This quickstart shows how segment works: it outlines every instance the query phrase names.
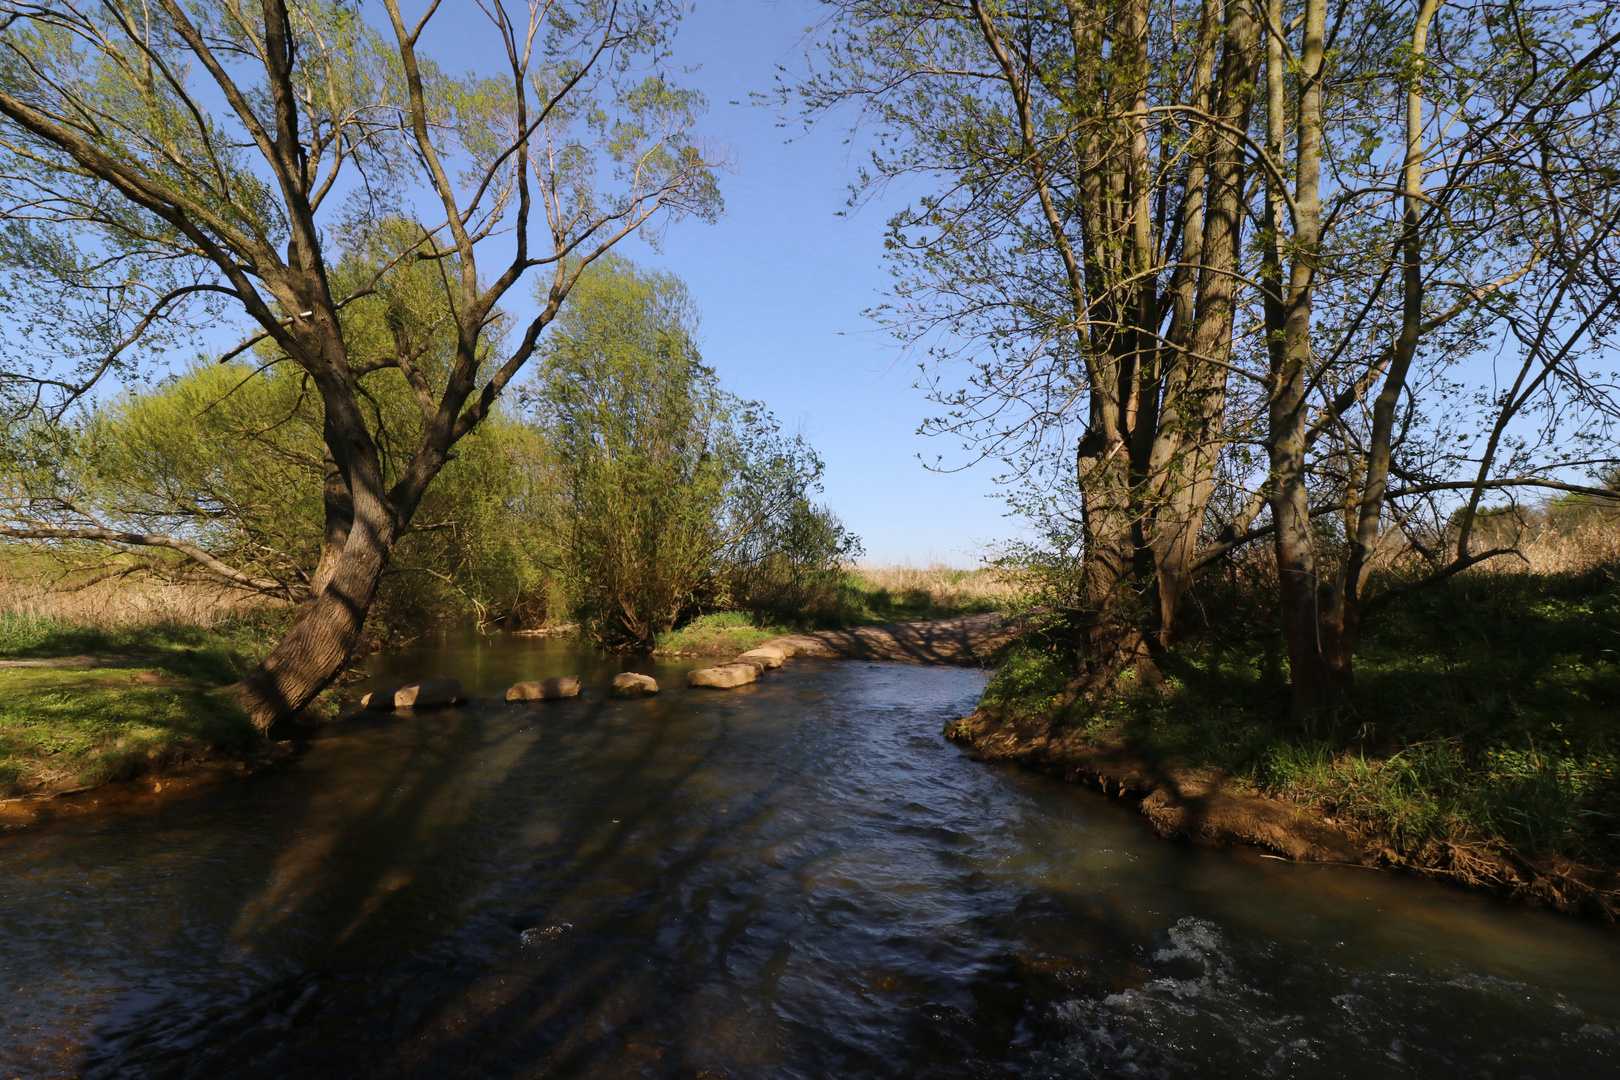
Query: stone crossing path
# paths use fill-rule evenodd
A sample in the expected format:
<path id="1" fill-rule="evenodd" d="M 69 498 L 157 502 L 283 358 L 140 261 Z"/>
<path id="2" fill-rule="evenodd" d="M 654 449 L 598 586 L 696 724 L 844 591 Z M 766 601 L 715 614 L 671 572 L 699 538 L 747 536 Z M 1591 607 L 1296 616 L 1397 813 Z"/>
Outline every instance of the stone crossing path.
<path id="1" fill-rule="evenodd" d="M 792 635 L 766 643 L 803 656 L 894 661 L 928 664 L 976 666 L 987 663 L 1021 631 L 1023 619 L 995 613 L 920 622 L 888 624 Z"/>

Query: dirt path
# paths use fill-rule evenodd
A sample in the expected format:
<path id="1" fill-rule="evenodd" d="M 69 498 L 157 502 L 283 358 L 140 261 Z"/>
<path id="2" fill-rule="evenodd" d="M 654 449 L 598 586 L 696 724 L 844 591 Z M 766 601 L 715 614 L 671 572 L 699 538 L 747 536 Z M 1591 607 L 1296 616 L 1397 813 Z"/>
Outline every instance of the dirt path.
<path id="1" fill-rule="evenodd" d="M 846 630 L 832 630 L 792 635 L 765 643 L 786 648 L 801 656 L 897 661 L 924 664 L 976 666 L 986 663 L 1020 631 L 1021 619 L 1008 619 L 1000 612 L 979 615 L 930 621 L 876 625 Z"/>

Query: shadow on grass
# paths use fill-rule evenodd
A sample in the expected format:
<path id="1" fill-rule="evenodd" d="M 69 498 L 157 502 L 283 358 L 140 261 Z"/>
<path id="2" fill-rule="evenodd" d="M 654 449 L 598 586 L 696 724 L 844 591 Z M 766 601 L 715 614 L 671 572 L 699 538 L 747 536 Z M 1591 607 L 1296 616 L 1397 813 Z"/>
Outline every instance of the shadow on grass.
<path id="1" fill-rule="evenodd" d="M 174 623 L 121 626 L 97 626 L 15 612 L 0 612 L 0 659 L 50 659 L 78 657 L 130 657 L 138 666 L 173 678 L 214 686 L 230 683 L 244 675 L 275 643 L 288 624 L 285 613 L 268 611 L 233 617 L 208 626 Z"/>
<path id="2" fill-rule="evenodd" d="M 1357 661 L 1354 701 L 1342 714 L 1299 727 L 1289 722 L 1286 649 L 1266 595 L 1233 589 L 1206 598 L 1207 626 L 1157 659 L 1170 693 L 1129 687 L 1105 703 L 1057 707 L 1076 658 L 1051 645 L 1025 648 L 1006 663 L 986 692 L 986 701 L 1034 712 L 1045 704 L 1058 724 L 1081 728 L 1087 738 L 1119 744 L 1149 759 L 1222 772 L 1258 788 L 1375 823 L 1407 843 L 1471 836 L 1502 840 L 1532 853 L 1604 860 L 1620 859 L 1620 587 L 1613 569 L 1580 575 L 1476 574 L 1401 600 L 1367 627 Z"/>

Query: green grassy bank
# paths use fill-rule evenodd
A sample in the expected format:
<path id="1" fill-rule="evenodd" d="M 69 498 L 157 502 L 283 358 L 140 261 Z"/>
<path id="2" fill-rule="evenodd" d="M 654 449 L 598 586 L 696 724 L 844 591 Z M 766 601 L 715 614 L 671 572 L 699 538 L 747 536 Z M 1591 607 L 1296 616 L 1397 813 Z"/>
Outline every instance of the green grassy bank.
<path id="1" fill-rule="evenodd" d="M 1205 597 L 1208 626 L 1158 659 L 1168 689 L 1131 688 L 1104 703 L 1066 702 L 1063 692 L 1075 662 L 1064 650 L 1061 626 L 1013 651 L 987 688 L 984 702 L 1018 714 L 1049 713 L 1056 725 L 1076 729 L 1086 742 L 1229 777 L 1242 785 L 1386 832 L 1406 851 L 1430 841 L 1482 842 L 1518 853 L 1615 866 L 1620 855 L 1620 567 L 1575 574 L 1472 573 L 1400 601 L 1369 627 L 1357 663 L 1357 690 L 1351 710 L 1306 730 L 1287 722 L 1287 653 L 1263 590 L 1219 586 Z"/>
<path id="2" fill-rule="evenodd" d="M 204 626 L 170 623 L 109 627 L 14 612 L 0 612 L 0 660 L 58 661 L 90 657 L 116 661 L 94 665 L 32 666 L 0 665 L 0 797 L 75 789 L 138 775 L 149 770 L 186 761 L 239 754 L 253 749 L 260 739 L 245 715 L 217 690 L 245 674 L 275 641 L 282 622 L 273 616 L 241 616 Z"/>

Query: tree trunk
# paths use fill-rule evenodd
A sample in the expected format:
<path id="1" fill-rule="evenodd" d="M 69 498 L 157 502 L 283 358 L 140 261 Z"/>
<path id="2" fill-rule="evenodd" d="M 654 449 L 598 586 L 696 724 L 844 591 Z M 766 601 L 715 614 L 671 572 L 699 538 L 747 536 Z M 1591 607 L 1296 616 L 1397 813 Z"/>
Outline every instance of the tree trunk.
<path id="1" fill-rule="evenodd" d="M 365 620 L 397 537 L 390 515 L 370 515 L 356 518 L 340 553 L 328 563 L 325 587 L 299 611 L 287 636 L 253 672 L 231 688 L 238 703 L 247 711 L 256 727 L 265 732 L 300 713 L 336 676 L 361 640 Z"/>
<path id="2" fill-rule="evenodd" d="M 1192 584 L 1192 566 L 1208 501 L 1213 492 L 1225 417 L 1228 371 L 1222 364 L 1230 355 L 1243 239 L 1248 152 L 1230 132 L 1205 126 L 1209 161 L 1202 171 L 1208 191 L 1187 227 L 1201 230 L 1198 239 L 1189 234 L 1183 263 L 1198 263 L 1196 293 L 1186 339 L 1187 355 L 1179 356 L 1167 379 L 1158 439 L 1150 470 L 1163 491 L 1153 539 L 1161 643 L 1168 646 L 1174 634 L 1179 603 Z M 1213 110 L 1218 120 L 1230 130 L 1248 130 L 1261 54 L 1258 28 L 1251 5 L 1234 3 L 1226 8 L 1223 50 Z"/>
<path id="3" fill-rule="evenodd" d="M 1322 74 L 1325 50 L 1325 0 L 1307 0 L 1304 11 L 1302 48 L 1299 53 L 1292 250 L 1286 294 L 1268 299 L 1268 335 L 1271 352 L 1267 439 L 1273 489 L 1270 501 L 1282 618 L 1290 655 L 1291 715 L 1295 724 L 1308 725 L 1315 714 L 1337 706 L 1333 682 L 1322 648 L 1318 572 L 1307 481 L 1307 379 L 1313 360 L 1313 298 L 1320 244 L 1320 181 L 1322 146 Z M 1272 124 L 1268 140 L 1275 160 L 1280 160 L 1282 145 L 1283 66 L 1280 47 L 1268 44 L 1268 90 Z M 1268 199 L 1268 222 L 1273 239 L 1267 262 L 1281 292 L 1281 192 Z M 1275 25 L 1283 25 L 1281 0 L 1271 0 Z"/>
<path id="4" fill-rule="evenodd" d="M 353 499 L 347 483 L 331 449 L 332 433 L 327 431 L 324 449 L 324 476 L 323 491 L 324 521 L 323 542 L 319 560 L 312 582 L 312 594 L 319 595 L 326 588 L 344 551 L 353 522 Z"/>
<path id="5" fill-rule="evenodd" d="M 310 361 L 324 409 L 323 434 L 330 462 L 323 482 L 325 522 L 321 560 L 316 569 L 314 597 L 299 610 L 287 636 L 245 679 L 231 687 L 236 699 L 262 733 L 292 719 L 332 682 L 361 640 L 365 620 L 397 540 L 420 498 L 420 488 L 400 489 L 392 500 L 385 486 L 377 448 L 361 412 L 342 334 L 334 314 L 299 328 L 299 341 Z M 442 466 L 445 455 L 423 448 L 413 463 L 430 477 Z M 302 282 L 311 294 L 325 298 L 314 286 L 325 286 L 312 273 Z"/>

